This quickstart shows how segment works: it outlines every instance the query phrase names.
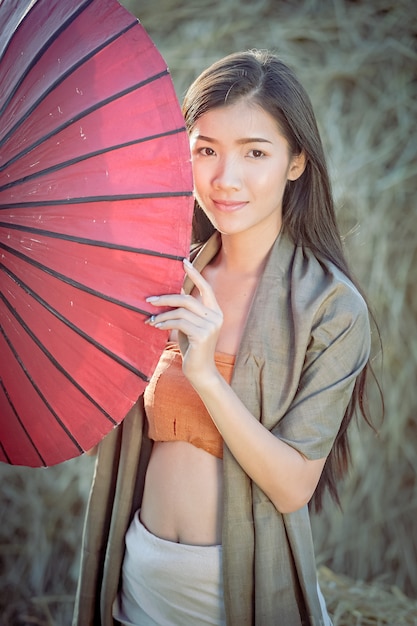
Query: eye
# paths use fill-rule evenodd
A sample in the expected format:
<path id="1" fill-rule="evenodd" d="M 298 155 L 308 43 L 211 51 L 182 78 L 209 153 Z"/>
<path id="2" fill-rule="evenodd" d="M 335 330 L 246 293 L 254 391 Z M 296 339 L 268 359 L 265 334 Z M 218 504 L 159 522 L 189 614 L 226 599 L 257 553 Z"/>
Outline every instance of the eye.
<path id="1" fill-rule="evenodd" d="M 213 149 L 209 147 L 203 147 L 198 150 L 198 153 L 203 155 L 204 156 L 213 156 L 215 153 Z"/>
<path id="2" fill-rule="evenodd" d="M 265 156 L 265 152 L 262 152 L 262 150 L 257 150 L 253 149 L 255 150 L 250 150 L 249 155 L 251 157 L 254 159 L 259 159 Z"/>

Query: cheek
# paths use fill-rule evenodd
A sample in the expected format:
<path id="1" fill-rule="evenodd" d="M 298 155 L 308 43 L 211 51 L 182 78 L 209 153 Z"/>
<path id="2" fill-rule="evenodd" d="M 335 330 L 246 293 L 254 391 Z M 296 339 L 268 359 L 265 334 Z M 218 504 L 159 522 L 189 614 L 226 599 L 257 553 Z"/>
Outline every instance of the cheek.
<path id="1" fill-rule="evenodd" d="M 251 178 L 251 183 L 254 189 L 255 188 L 260 192 L 264 191 L 266 193 L 273 196 L 278 196 L 282 195 L 284 189 L 287 181 L 287 177 L 285 167 L 285 163 L 261 169 L 263 171 L 258 172 L 257 176 Z"/>
<path id="2" fill-rule="evenodd" d="M 204 194 L 202 185 L 201 180 L 197 173 L 193 170 L 193 190 L 194 196 L 197 201 L 201 206 L 202 203 L 202 198 Z"/>
<path id="3" fill-rule="evenodd" d="M 203 168 L 193 161 L 192 164 L 193 177 L 194 185 L 194 189 L 196 193 L 201 193 L 207 185 L 207 173 L 204 168 Z"/>
<path id="4" fill-rule="evenodd" d="M 276 175 L 276 172 L 272 172 L 266 169 L 260 169 L 256 172 L 251 172 L 250 175 L 245 178 L 247 187 L 253 190 L 254 193 L 259 194 L 265 194 L 269 195 L 274 193 L 275 190 L 278 191 L 278 183 Z"/>

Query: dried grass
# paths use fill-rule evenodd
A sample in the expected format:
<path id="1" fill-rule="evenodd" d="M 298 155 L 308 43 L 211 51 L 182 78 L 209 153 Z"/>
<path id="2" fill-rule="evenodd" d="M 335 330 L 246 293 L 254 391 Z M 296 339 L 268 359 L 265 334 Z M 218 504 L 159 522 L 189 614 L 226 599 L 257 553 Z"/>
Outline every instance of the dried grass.
<path id="1" fill-rule="evenodd" d="M 46 469 L 35 469 L 0 465 L 1 494 L 0 519 L 0 626 L 25 626 L 31 624 L 46 626 L 66 626 L 70 624 L 79 562 L 79 552 L 86 501 L 91 483 L 94 459 L 84 456 L 58 466 Z"/>
<path id="2" fill-rule="evenodd" d="M 368 294 L 380 326 L 384 347 L 384 367 L 378 357 L 374 362 L 385 388 L 386 416 L 377 439 L 367 428 L 352 429 L 354 467 L 342 487 L 343 514 L 327 502 L 323 515 L 312 519 L 323 591 L 334 617 L 335 626 L 378 624 L 395 626 L 417 624 L 416 602 L 404 596 L 417 597 L 417 421 L 417 379 L 416 204 L 417 144 L 415 137 L 417 114 L 417 13 L 413 0 L 307 0 L 303 2 L 260 0 L 132 1 L 123 3 L 135 11 L 168 62 L 180 99 L 190 81 L 201 69 L 224 54 L 251 47 L 272 48 L 294 67 L 313 99 L 329 159 L 339 217 L 352 265 Z M 69 624 L 76 577 L 83 514 L 92 470 L 92 460 L 81 458 L 47 471 L 0 466 L 0 613 L 3 626 L 56 626 Z M 369 396 L 372 410 L 379 415 L 378 396 L 374 388 Z"/>
<path id="3" fill-rule="evenodd" d="M 377 583 L 371 585 L 361 582 L 356 582 L 345 576 L 336 574 L 326 567 L 320 567 L 319 572 L 319 581 L 326 599 L 327 606 L 332 616 L 333 626 L 415 626 L 417 622 L 417 601 L 407 598 L 397 586 L 385 587 Z"/>

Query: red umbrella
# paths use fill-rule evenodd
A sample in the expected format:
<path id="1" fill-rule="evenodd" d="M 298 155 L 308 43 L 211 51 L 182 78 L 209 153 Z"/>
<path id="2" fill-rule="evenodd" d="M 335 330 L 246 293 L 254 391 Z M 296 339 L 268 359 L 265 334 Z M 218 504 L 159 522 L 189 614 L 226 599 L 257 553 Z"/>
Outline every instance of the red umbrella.
<path id="1" fill-rule="evenodd" d="M 76 456 L 95 445 L 123 419 L 148 382 L 166 341 L 167 336 L 143 323 L 150 312 L 145 300 L 149 295 L 179 291 L 183 278 L 182 258 L 188 254 L 193 206 L 189 146 L 180 109 L 166 64 L 139 22 L 114 0 L 2 0 L 0 10 L 0 461 L 27 466 L 53 465 Z"/>

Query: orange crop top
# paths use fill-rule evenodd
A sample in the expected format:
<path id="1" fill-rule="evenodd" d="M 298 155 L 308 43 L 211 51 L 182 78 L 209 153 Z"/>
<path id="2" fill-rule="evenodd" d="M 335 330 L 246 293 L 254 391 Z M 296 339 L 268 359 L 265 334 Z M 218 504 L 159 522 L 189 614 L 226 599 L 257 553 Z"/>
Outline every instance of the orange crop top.
<path id="1" fill-rule="evenodd" d="M 219 458 L 223 457 L 223 440 L 202 401 L 182 372 L 182 357 L 178 344 L 173 342 L 169 342 L 160 359 L 156 369 L 144 392 L 144 404 L 149 426 L 149 438 L 155 441 L 186 441 L 210 453 Z M 216 352 L 215 359 L 216 365 L 220 373 L 226 381 L 230 384 L 235 360 L 234 356 Z"/>

